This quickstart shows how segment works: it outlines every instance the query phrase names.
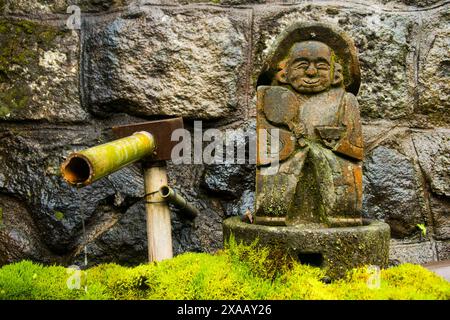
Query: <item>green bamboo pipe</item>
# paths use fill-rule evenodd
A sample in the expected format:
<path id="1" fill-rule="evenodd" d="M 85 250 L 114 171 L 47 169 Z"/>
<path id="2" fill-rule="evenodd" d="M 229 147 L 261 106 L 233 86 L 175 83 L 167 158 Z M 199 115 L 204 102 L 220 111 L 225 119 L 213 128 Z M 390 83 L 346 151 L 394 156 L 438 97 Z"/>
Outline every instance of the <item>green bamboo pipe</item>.
<path id="1" fill-rule="evenodd" d="M 159 190 L 159 193 L 161 197 L 181 210 L 188 218 L 193 219 L 199 215 L 199 210 L 195 207 L 189 203 L 178 193 L 170 187 L 166 185 L 162 185 Z"/>
<path id="2" fill-rule="evenodd" d="M 66 161 L 61 166 L 61 172 L 63 177 L 69 184 L 77 186 L 85 186 L 122 168 L 125 166 L 151 155 L 155 149 L 155 139 L 150 133 L 143 131 L 137 132 L 130 136 L 113 141 L 97 146 L 70 154 Z"/>

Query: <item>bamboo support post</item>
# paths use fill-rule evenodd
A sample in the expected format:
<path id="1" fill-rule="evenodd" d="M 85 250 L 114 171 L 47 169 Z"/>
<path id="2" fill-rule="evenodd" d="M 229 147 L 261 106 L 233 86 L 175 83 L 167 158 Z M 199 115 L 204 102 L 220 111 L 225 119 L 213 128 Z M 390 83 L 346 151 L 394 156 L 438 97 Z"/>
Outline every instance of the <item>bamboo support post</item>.
<path id="1" fill-rule="evenodd" d="M 162 162 L 150 163 L 144 163 L 144 178 L 146 197 L 147 230 L 148 242 L 148 252 L 149 262 L 155 261 L 159 261 L 173 257 L 172 238 L 170 212 L 168 205 L 164 198 L 161 195 L 159 191 L 161 187 L 167 185 L 167 176 L 165 162 L 161 161 Z"/>

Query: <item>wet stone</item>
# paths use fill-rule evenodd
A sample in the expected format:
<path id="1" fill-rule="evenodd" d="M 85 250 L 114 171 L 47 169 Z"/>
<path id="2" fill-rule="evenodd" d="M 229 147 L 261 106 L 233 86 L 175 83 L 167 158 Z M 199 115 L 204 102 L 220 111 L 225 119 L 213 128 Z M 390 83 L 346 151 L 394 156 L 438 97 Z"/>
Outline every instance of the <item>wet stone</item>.
<path id="1" fill-rule="evenodd" d="M 363 215 L 370 218 L 381 219 L 388 223 L 391 227 L 391 233 L 394 238 L 401 238 L 414 235 L 419 232 L 416 226 L 417 224 L 424 223 L 421 211 L 421 207 L 418 195 L 419 189 L 413 164 L 412 159 L 405 156 L 394 149 L 383 146 L 379 146 L 372 151 L 365 160 L 363 170 L 364 174 L 363 179 L 364 192 L 363 203 Z"/>

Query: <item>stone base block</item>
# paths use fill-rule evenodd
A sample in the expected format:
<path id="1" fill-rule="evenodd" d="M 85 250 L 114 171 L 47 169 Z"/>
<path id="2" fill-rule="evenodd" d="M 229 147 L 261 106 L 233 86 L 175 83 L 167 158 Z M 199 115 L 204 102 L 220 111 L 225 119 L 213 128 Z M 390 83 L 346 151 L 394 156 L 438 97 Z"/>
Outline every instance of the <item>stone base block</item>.
<path id="1" fill-rule="evenodd" d="M 314 229 L 296 226 L 273 226 L 250 224 L 241 221 L 239 217 L 233 217 L 224 221 L 223 228 L 224 240 L 227 241 L 232 234 L 238 242 L 250 243 L 259 238 L 259 245 L 277 248 L 285 252 L 302 263 L 324 268 L 331 279 L 337 279 L 343 277 L 347 271 L 353 268 L 366 265 L 374 265 L 383 268 L 388 266 L 390 231 L 389 225 L 381 221 L 369 220 L 364 220 L 363 226 L 331 228 L 318 228 Z"/>

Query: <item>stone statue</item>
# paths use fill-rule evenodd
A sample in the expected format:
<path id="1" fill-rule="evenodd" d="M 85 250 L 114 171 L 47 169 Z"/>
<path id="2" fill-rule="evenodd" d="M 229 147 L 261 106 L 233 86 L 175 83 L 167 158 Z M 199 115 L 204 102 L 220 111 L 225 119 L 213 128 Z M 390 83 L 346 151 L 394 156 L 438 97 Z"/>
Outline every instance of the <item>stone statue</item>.
<path id="1" fill-rule="evenodd" d="M 224 241 L 233 235 L 236 240 L 251 243 L 257 239 L 258 245 L 269 248 L 276 258 L 282 252 L 301 263 L 323 268 L 330 279 L 340 279 L 350 269 L 366 265 L 375 265 L 383 268 L 388 265 L 390 228 L 385 222 L 361 218 L 363 143 L 358 103 L 356 99 L 360 83 L 359 64 L 353 42 L 344 32 L 336 27 L 318 23 L 299 22 L 290 26 L 276 38 L 263 65 L 257 84 L 257 133 L 256 209 L 253 216 L 247 213 L 247 219 L 232 217 L 224 221 Z"/>
<path id="2" fill-rule="evenodd" d="M 270 150 L 270 135 L 273 129 L 279 129 L 278 169 L 275 174 L 267 174 L 273 159 L 265 155 L 267 150 L 259 148 L 258 154 L 256 196 L 256 223 L 267 224 L 305 225 L 323 227 L 361 225 L 362 185 L 362 173 L 363 145 L 358 101 L 355 96 L 358 92 L 360 79 L 358 62 L 353 42 L 344 34 L 326 25 L 318 24 L 305 24 L 292 27 L 277 45 L 263 77 L 268 85 L 260 85 L 257 89 L 257 129 L 267 129 L 268 135 L 259 135 L 257 139 L 266 141 Z"/>

